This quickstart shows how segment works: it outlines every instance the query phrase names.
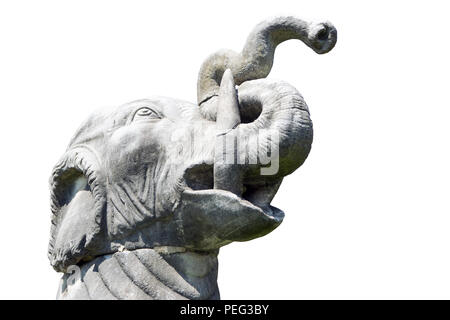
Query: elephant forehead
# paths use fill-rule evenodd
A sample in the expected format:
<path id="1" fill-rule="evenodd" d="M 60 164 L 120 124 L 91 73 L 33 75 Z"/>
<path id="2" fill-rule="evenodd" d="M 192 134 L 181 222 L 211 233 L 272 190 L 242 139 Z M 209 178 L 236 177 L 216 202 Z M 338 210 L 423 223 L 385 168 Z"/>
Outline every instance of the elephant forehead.
<path id="1" fill-rule="evenodd" d="M 79 128 L 69 144 L 69 148 L 75 146 L 83 144 L 104 144 L 106 139 L 116 130 L 130 123 L 134 114 L 141 108 L 147 107 L 152 109 L 163 117 L 175 122 L 179 121 L 184 122 L 201 119 L 201 117 L 198 106 L 194 104 L 180 100 L 164 97 L 155 97 L 153 98 L 137 100 L 117 107 L 108 107 L 95 110 L 82 124 Z"/>

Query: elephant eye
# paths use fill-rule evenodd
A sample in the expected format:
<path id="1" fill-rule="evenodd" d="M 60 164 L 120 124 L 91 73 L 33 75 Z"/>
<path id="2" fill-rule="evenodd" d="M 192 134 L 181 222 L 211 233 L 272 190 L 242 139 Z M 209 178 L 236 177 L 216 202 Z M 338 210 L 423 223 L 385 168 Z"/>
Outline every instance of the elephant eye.
<path id="1" fill-rule="evenodd" d="M 147 120 L 156 119 L 161 119 L 160 115 L 150 108 L 146 107 L 145 107 L 138 109 L 135 113 L 133 119 L 133 121 Z"/>

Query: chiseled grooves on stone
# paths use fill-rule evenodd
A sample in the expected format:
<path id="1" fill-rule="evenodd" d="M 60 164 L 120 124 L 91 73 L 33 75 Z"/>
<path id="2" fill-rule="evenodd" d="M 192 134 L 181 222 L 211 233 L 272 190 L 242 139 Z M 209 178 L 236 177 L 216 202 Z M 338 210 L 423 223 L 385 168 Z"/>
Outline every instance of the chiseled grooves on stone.
<path id="1" fill-rule="evenodd" d="M 217 283 L 217 254 L 202 254 L 190 252 L 166 254 L 160 254 L 152 249 L 139 249 L 134 251 L 126 251 L 99 257 L 81 266 L 81 277 L 73 285 L 69 279 L 71 275 L 65 274 L 60 285 L 59 299 L 91 299 L 95 300 L 136 299 L 144 300 L 151 299 L 219 299 L 219 294 Z M 193 270 L 180 270 L 190 263 Z"/>

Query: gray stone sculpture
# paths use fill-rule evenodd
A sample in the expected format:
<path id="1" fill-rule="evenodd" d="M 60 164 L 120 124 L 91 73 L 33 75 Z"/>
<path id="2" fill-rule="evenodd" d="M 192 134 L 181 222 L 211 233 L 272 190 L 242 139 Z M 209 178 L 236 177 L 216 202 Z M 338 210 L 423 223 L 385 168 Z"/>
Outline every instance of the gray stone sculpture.
<path id="1" fill-rule="evenodd" d="M 299 39 L 318 53 L 326 53 L 334 47 L 337 39 L 336 29 L 329 23 L 308 23 L 293 17 L 278 17 L 258 24 L 250 35 L 241 53 L 225 50 L 212 54 L 201 66 L 198 82 L 198 105 L 170 98 L 159 97 L 131 102 L 116 108 L 97 111 L 84 122 L 70 143 L 66 152 L 53 170 L 50 181 L 51 188 L 52 224 L 48 255 L 54 270 L 64 272 L 58 293 L 58 299 L 219 299 L 217 277 L 219 248 L 234 241 L 246 241 L 268 234 L 282 222 L 285 213 L 270 204 L 283 178 L 297 169 L 306 159 L 310 150 L 313 134 L 308 108 L 299 92 L 287 83 L 265 79 L 271 69 L 276 45 L 290 39 Z"/>

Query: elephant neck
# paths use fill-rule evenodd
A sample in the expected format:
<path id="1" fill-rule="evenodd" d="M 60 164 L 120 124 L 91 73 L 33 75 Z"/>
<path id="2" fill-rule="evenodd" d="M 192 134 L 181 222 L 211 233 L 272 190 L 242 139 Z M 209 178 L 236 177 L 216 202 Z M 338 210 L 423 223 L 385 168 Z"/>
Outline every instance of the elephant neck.
<path id="1" fill-rule="evenodd" d="M 217 257 L 218 251 L 203 253 L 179 250 L 174 250 L 170 248 L 140 249 L 129 251 L 125 251 L 99 257 L 81 266 L 79 270 L 70 274 L 66 274 L 62 277 L 57 298 L 62 299 L 184 299 L 220 299 L 219 291 L 217 283 L 218 261 Z"/>

